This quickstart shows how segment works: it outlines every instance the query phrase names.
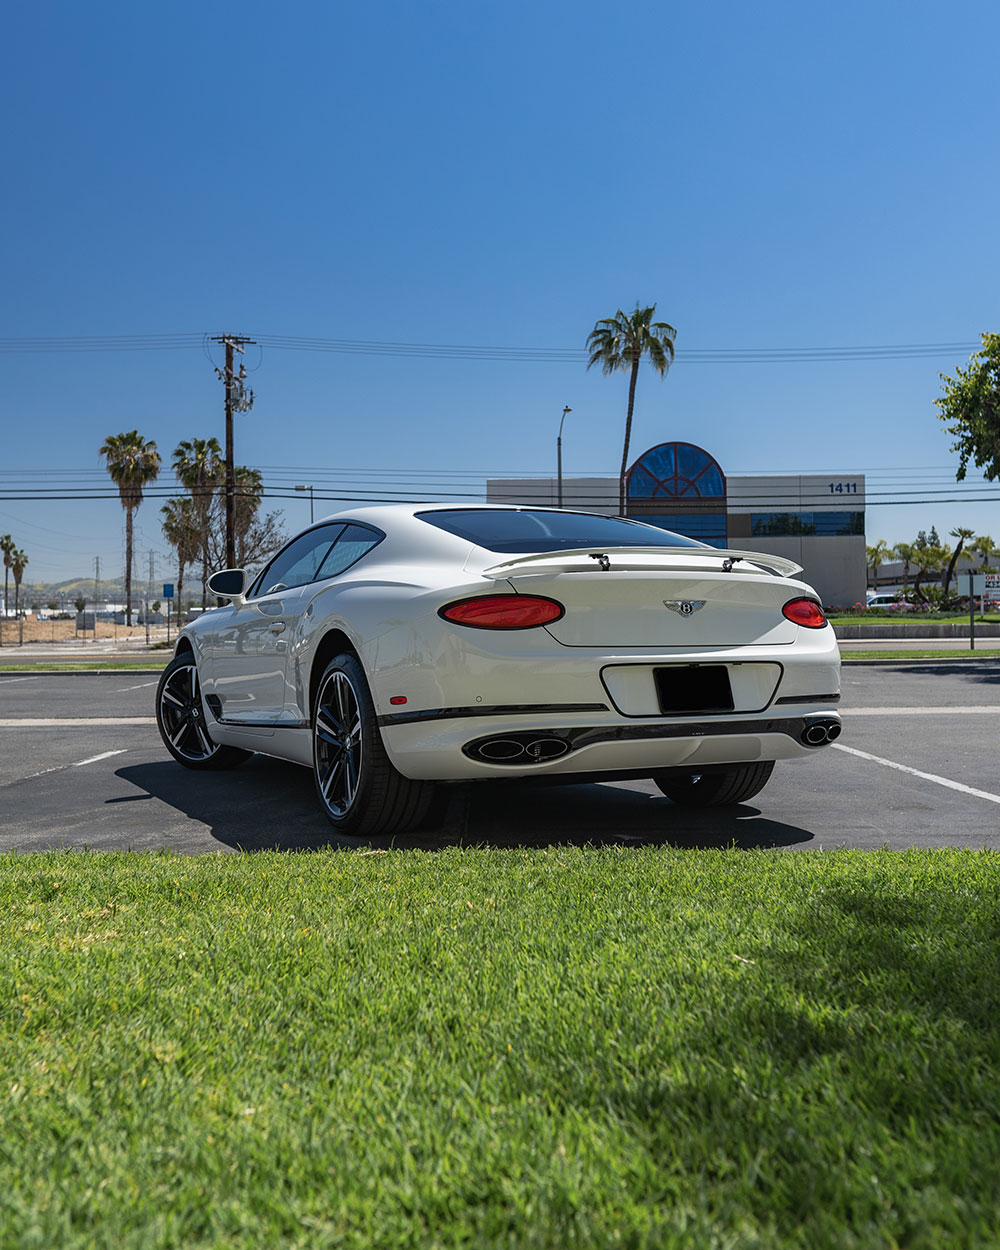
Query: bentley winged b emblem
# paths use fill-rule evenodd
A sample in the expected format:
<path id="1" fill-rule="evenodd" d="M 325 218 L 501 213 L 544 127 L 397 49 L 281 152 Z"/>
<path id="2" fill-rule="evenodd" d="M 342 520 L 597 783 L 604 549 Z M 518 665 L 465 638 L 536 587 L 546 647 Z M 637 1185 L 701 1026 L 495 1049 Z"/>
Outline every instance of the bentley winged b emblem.
<path id="1" fill-rule="evenodd" d="M 666 608 L 681 615 L 686 617 L 692 615 L 704 606 L 706 601 L 670 601 L 664 600 L 663 603 Z"/>

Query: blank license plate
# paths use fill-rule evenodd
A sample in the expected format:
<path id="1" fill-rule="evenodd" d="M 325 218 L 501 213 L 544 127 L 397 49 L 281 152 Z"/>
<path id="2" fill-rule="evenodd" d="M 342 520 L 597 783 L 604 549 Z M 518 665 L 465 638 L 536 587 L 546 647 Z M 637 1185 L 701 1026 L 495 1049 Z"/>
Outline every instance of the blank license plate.
<path id="1" fill-rule="evenodd" d="M 670 715 L 733 712 L 734 706 L 728 669 L 722 665 L 687 665 L 654 669 L 654 676 L 661 714 Z"/>

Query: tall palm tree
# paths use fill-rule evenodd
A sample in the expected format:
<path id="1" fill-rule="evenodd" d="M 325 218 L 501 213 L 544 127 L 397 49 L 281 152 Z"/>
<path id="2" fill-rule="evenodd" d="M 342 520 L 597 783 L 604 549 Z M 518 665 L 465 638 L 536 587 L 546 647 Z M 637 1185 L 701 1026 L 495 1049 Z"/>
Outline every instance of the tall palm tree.
<path id="1" fill-rule="evenodd" d="M 210 516 L 214 494 L 224 480 L 225 466 L 221 446 L 215 437 L 206 440 L 197 438 L 180 442 L 174 451 L 172 465 L 178 480 L 191 494 L 197 527 L 200 533 L 202 570 L 202 608 L 207 605 L 208 552 Z"/>
<path id="2" fill-rule="evenodd" d="M 29 562 L 28 558 L 23 550 L 14 549 L 11 554 L 11 569 L 15 586 L 15 615 L 19 616 L 19 590 L 25 568 Z"/>
<path id="3" fill-rule="evenodd" d="M 641 308 L 637 305 L 631 316 L 619 309 L 614 317 L 598 321 L 588 337 L 586 346 L 590 354 L 587 369 L 599 363 L 605 376 L 617 371 L 629 372 L 629 387 L 622 460 L 619 478 L 619 513 L 625 515 L 625 481 L 630 443 L 636 385 L 640 363 L 644 355 L 661 376 L 665 375 L 674 357 L 674 341 L 677 331 L 667 323 L 651 321 L 657 305 Z"/>
<path id="4" fill-rule="evenodd" d="M 131 626 L 131 595 L 133 552 L 133 514 L 143 500 L 143 488 L 157 478 L 161 462 L 155 441 L 144 439 L 136 430 L 107 437 L 98 454 L 105 459 L 107 470 L 118 489 L 121 503 L 126 512 L 126 559 L 125 580 L 126 624 Z"/>
<path id="5" fill-rule="evenodd" d="M 198 559 L 202 546 L 201 535 L 198 529 L 194 515 L 194 505 L 191 498 L 171 498 L 161 509 L 163 533 L 169 545 L 174 548 L 178 559 L 177 600 L 177 612 L 182 613 L 182 600 L 184 569 Z"/>
<path id="6" fill-rule="evenodd" d="M 5 573 L 4 586 L 3 614 L 0 618 L 0 645 L 2 645 L 2 637 L 3 621 L 8 609 L 8 581 L 12 554 L 15 549 L 14 541 L 10 533 L 0 537 L 0 550 L 3 554 L 3 560 Z"/>

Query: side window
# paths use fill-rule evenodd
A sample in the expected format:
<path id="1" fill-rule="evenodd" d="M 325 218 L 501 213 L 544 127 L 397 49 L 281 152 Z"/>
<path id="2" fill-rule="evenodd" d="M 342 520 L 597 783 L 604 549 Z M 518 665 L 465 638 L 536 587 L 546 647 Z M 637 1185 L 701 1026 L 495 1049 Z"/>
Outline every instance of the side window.
<path id="1" fill-rule="evenodd" d="M 321 527 L 306 532 L 294 540 L 279 553 L 257 581 L 253 591 L 254 598 L 282 589 L 301 586 L 315 580 L 324 561 L 330 553 L 345 526 L 339 524 Z"/>
<path id="2" fill-rule="evenodd" d="M 338 575 L 354 564 L 365 554 L 380 542 L 384 535 L 366 527 L 354 524 L 347 524 L 326 557 L 318 574 L 319 579 L 327 579 Z"/>

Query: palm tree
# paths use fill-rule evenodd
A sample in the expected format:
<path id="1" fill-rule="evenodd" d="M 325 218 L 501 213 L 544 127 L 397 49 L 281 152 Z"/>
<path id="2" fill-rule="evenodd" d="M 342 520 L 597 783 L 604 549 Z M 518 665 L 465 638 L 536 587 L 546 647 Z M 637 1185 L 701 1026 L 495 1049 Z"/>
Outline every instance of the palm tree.
<path id="1" fill-rule="evenodd" d="M 172 465 L 179 482 L 190 492 L 193 504 L 196 524 L 200 535 L 202 570 L 202 608 L 207 605 L 208 551 L 208 532 L 213 499 L 216 489 L 224 481 L 225 467 L 221 446 L 215 437 L 206 440 L 197 438 L 180 442 L 174 451 Z"/>
<path id="2" fill-rule="evenodd" d="M 904 589 L 908 588 L 909 583 L 910 567 L 915 562 L 918 552 L 914 543 L 900 542 L 893 547 L 891 553 L 894 558 L 902 562 L 903 566 L 903 579 Z"/>
<path id="3" fill-rule="evenodd" d="M 197 561 L 202 547 L 201 537 L 194 516 L 194 505 L 191 498 L 171 498 L 161 509 L 163 533 L 167 541 L 175 550 L 178 560 L 177 599 L 177 612 L 182 613 L 183 580 L 185 567 Z"/>
<path id="4" fill-rule="evenodd" d="M 588 337 L 586 345 L 590 355 L 587 368 L 599 363 L 605 376 L 619 370 L 630 374 L 622 461 L 619 479 L 619 513 L 625 515 L 625 478 L 627 469 L 636 384 L 640 361 L 645 355 L 659 375 L 664 376 L 674 358 L 674 341 L 677 331 L 667 323 L 651 321 L 657 306 L 642 308 L 637 303 L 634 313 L 628 316 L 619 309 L 614 317 L 598 321 Z"/>
<path id="5" fill-rule="evenodd" d="M 913 561 L 917 571 L 914 583 L 914 593 L 922 603 L 927 604 L 928 600 L 921 587 L 921 583 L 925 577 L 931 577 L 941 573 L 942 568 L 951 555 L 950 549 L 945 545 L 934 545 L 928 544 L 922 547 L 914 546 L 914 557 Z"/>
<path id="6" fill-rule="evenodd" d="M 943 596 L 947 597 L 955 566 L 966 540 L 974 538 L 974 531 L 968 528 L 956 527 L 950 531 L 950 536 L 958 538 L 958 543 L 951 557 L 943 579 Z"/>
<path id="7" fill-rule="evenodd" d="M 2 551 L 5 574 L 3 608 L 3 613 L 0 617 L 0 645 L 2 645 L 2 637 L 3 621 L 6 616 L 8 608 L 8 581 L 12 554 L 15 549 L 14 541 L 10 533 L 0 537 L 0 551 Z"/>
<path id="8" fill-rule="evenodd" d="M 14 549 L 11 554 L 11 569 L 15 586 L 15 615 L 19 616 L 19 590 L 25 568 L 29 562 L 28 558 L 23 550 Z"/>
<path id="9" fill-rule="evenodd" d="M 989 560 L 1000 551 L 993 539 L 988 535 L 980 535 L 970 545 L 969 549 L 982 557 L 982 568 L 987 568 L 989 565 Z"/>
<path id="10" fill-rule="evenodd" d="M 154 441 L 146 441 L 137 430 L 107 437 L 98 454 L 104 458 L 109 475 L 118 488 L 121 503 L 126 513 L 126 557 L 125 580 L 126 624 L 131 626 L 131 593 L 133 550 L 133 514 L 143 500 L 143 488 L 158 477 L 161 460 Z"/>
<path id="11" fill-rule="evenodd" d="M 866 555 L 867 561 L 871 568 L 873 585 L 877 590 L 879 569 L 885 557 L 889 552 L 888 546 L 884 540 L 879 540 L 874 546 L 866 546 Z"/>

